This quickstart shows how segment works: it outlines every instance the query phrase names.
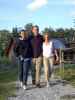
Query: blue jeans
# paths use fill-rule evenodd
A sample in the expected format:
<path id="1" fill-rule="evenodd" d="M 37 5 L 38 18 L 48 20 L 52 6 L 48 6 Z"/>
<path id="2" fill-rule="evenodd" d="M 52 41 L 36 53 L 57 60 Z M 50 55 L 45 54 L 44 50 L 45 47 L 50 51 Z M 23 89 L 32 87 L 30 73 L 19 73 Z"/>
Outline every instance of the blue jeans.
<path id="1" fill-rule="evenodd" d="M 31 66 L 31 60 L 23 61 L 25 60 L 20 61 L 22 60 L 19 60 L 19 78 L 22 83 L 23 81 L 23 84 L 27 85 L 27 81 L 30 69 L 31 69 L 32 69 Z M 32 70 L 31 70 L 31 74 L 32 74 Z M 32 77 L 33 79 L 33 76 Z"/>

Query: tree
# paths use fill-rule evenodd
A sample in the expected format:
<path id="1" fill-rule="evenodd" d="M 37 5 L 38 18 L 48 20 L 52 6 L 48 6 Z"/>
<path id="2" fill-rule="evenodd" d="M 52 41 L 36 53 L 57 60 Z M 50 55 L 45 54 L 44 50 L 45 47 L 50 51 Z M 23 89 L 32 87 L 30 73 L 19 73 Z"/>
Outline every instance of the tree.
<path id="1" fill-rule="evenodd" d="M 49 33 L 53 38 L 54 32 L 53 28 L 49 27 L 50 28 L 47 27 L 43 29 L 45 30 L 42 31 L 43 35 L 46 33 Z"/>
<path id="2" fill-rule="evenodd" d="M 50 29 L 49 31 L 49 28 L 45 27 L 47 28 L 44 28 L 43 32 L 42 30 L 43 36 L 45 33 L 49 33 Z"/>
<path id="3" fill-rule="evenodd" d="M 12 29 L 12 33 L 13 37 L 18 37 L 18 28 L 16 27 Z"/>
<path id="4" fill-rule="evenodd" d="M 5 49 L 8 44 L 9 39 L 13 36 L 12 35 L 8 30 L 1 30 L 0 33 L 0 55 L 4 55 L 4 51 Z"/>
<path id="5" fill-rule="evenodd" d="M 73 40 L 75 41 L 75 30 L 72 28 L 69 29 L 69 34 L 70 38 L 69 36 L 70 41 L 74 41 Z"/>
<path id="6" fill-rule="evenodd" d="M 63 28 L 59 28 L 57 29 L 56 30 L 57 35 L 58 33 L 58 37 L 64 37 L 64 34 L 65 32 Z"/>
<path id="7" fill-rule="evenodd" d="M 59 28 L 55 30 L 57 31 L 56 32 L 60 33 L 64 33 L 64 29 L 63 28 Z"/>

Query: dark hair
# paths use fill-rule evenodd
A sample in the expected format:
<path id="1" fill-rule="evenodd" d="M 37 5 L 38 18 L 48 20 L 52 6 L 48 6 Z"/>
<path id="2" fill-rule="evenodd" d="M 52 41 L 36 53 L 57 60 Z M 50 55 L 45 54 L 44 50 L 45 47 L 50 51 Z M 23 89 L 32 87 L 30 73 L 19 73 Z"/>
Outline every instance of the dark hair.
<path id="1" fill-rule="evenodd" d="M 33 27 L 32 25 L 32 30 L 35 26 L 39 32 L 39 26 L 38 25 L 34 25 Z"/>
<path id="2" fill-rule="evenodd" d="M 26 31 L 23 29 L 19 31 L 21 32 L 19 33 L 24 32 Z"/>

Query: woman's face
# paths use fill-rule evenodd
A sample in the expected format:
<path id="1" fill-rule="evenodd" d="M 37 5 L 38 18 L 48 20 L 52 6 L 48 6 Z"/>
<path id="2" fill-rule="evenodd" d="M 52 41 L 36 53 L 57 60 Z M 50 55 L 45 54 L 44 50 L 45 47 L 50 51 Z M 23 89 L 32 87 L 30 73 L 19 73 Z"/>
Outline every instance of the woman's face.
<path id="1" fill-rule="evenodd" d="M 45 41 L 49 41 L 49 35 L 47 33 L 44 37 Z"/>
<path id="2" fill-rule="evenodd" d="M 20 35 L 23 39 L 25 37 L 25 33 L 23 32 L 21 32 Z"/>
<path id="3" fill-rule="evenodd" d="M 23 38 L 27 38 L 28 36 L 29 35 L 25 32 L 21 32 L 20 36 Z"/>

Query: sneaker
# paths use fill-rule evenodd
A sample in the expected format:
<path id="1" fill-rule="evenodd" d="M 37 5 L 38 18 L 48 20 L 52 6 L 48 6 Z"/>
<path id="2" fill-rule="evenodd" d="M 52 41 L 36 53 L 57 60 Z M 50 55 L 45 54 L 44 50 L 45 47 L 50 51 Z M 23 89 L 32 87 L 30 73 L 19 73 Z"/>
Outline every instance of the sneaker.
<path id="1" fill-rule="evenodd" d="M 50 87 L 49 80 L 46 85 L 47 88 Z"/>
<path id="2" fill-rule="evenodd" d="M 27 89 L 26 85 L 23 85 L 23 89 L 26 90 Z"/>
<path id="3" fill-rule="evenodd" d="M 32 85 L 36 85 L 35 80 L 32 80 Z"/>
<path id="4" fill-rule="evenodd" d="M 21 82 L 20 81 L 20 86 L 23 87 L 23 83 Z"/>
<path id="5" fill-rule="evenodd" d="M 36 87 L 41 88 L 40 84 L 38 84 L 40 83 L 36 84 Z"/>

